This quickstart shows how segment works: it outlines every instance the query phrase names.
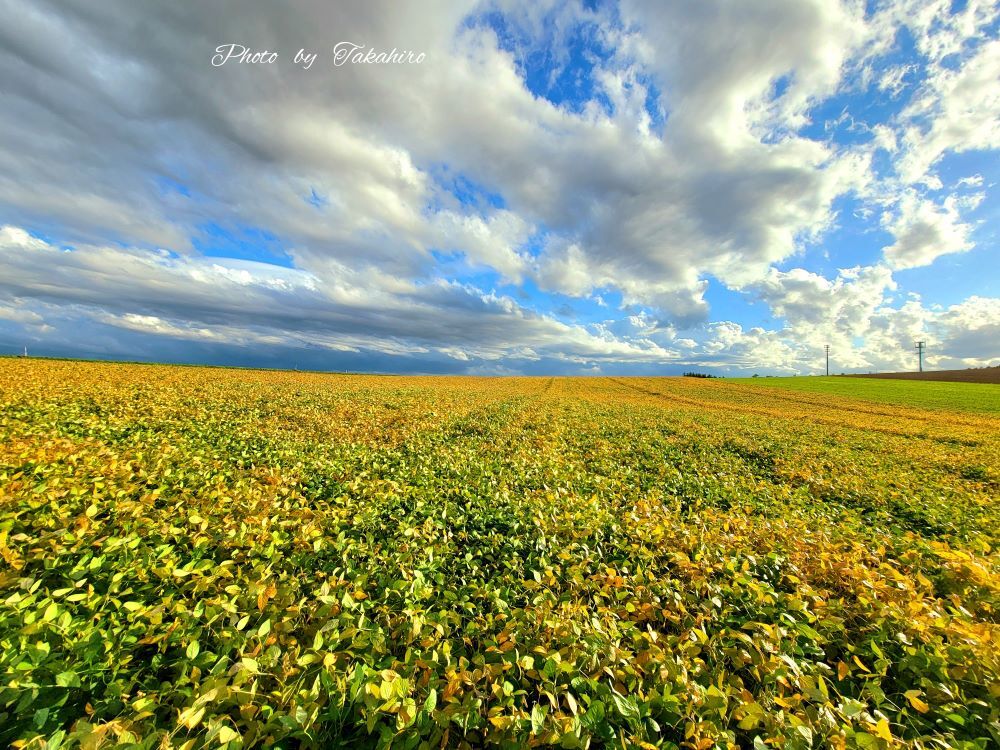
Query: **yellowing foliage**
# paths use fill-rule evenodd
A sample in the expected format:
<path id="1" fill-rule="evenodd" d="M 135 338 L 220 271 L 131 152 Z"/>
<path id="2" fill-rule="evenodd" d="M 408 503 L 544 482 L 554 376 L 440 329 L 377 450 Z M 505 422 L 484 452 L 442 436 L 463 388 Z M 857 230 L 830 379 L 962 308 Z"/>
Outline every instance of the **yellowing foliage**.
<path id="1" fill-rule="evenodd" d="M 929 411 L 731 382 L 689 379 L 402 378 L 5 359 L 0 371 L 0 741 L 18 747 L 476 747 L 785 748 L 1000 747 L 1000 628 L 997 624 L 1000 418 L 972 412 Z"/>

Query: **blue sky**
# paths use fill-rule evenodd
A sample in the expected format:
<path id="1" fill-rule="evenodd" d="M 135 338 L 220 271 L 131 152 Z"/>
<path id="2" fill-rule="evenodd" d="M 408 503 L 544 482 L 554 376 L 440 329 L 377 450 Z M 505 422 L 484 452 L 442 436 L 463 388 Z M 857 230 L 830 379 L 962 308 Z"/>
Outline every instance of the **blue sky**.
<path id="1" fill-rule="evenodd" d="M 927 339 L 929 366 L 945 368 L 1000 364 L 1000 196 L 1000 12 L 993 2 L 804 0 L 671 2 L 627 0 L 620 2 L 493 2 L 300 6 L 294 13 L 261 3 L 217 4 L 184 15 L 133 4 L 8 4 L 0 31 L 0 74 L 7 83 L 0 127 L 0 352 L 50 355 L 365 371 L 497 374 L 817 373 L 829 343 L 837 371 L 913 369 L 912 340 Z M 345 39 L 375 53 L 407 49 L 424 54 L 422 63 L 333 65 L 332 48 Z M 272 65 L 210 62 L 218 45 L 278 51 Z M 300 47 L 319 54 L 308 71 L 292 62 Z M 158 28 L 156 45 L 135 40 L 136 28 Z"/>

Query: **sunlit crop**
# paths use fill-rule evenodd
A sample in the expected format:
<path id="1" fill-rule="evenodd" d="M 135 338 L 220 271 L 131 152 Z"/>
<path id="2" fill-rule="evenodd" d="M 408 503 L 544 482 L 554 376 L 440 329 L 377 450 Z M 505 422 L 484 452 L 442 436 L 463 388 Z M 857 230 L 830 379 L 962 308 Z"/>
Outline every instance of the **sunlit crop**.
<path id="1" fill-rule="evenodd" d="M 5 359 L 0 367 L 0 742 L 22 747 L 478 747 L 858 748 L 1000 747 L 1000 643 L 997 534 L 1000 523 L 1000 417 L 984 413 L 930 410 L 739 383 L 690 379 L 399 378 Z"/>

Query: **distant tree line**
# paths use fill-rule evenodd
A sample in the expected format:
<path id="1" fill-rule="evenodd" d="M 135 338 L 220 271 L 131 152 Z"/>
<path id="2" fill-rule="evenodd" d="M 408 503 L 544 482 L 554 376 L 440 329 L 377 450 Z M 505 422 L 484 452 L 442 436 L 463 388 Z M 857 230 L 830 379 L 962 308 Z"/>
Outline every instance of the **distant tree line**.
<path id="1" fill-rule="evenodd" d="M 720 377 L 713 375 L 704 373 L 692 372 L 684 372 L 683 375 L 684 377 L 703 378 L 715 378 Z"/>

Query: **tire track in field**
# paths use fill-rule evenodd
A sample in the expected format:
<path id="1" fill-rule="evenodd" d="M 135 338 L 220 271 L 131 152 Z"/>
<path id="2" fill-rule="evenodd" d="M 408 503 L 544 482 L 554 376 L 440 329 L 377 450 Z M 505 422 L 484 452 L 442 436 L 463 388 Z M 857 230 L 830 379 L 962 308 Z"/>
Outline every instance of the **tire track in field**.
<path id="1" fill-rule="evenodd" d="M 640 394 L 708 412 L 715 411 L 723 411 L 750 414 L 769 419 L 797 420 L 804 419 L 814 423 L 845 429 L 873 432 L 907 439 L 926 440 L 953 445 L 957 444 L 972 447 L 977 447 L 983 444 L 981 440 L 974 440 L 964 437 L 930 435 L 925 432 L 915 432 L 875 425 L 860 425 L 815 414 L 790 414 L 781 410 L 723 401 L 704 401 L 655 390 L 629 383 L 620 378 L 605 378 L 610 382 L 622 388 L 640 393 Z M 935 421 L 930 417 L 896 415 L 896 418 L 907 419 L 925 424 Z"/>
<path id="2" fill-rule="evenodd" d="M 777 401 L 787 401 L 826 409 L 835 408 L 839 413 L 844 411 L 868 415 L 895 418 L 915 419 L 931 422 L 946 422 L 951 425 L 976 428 L 991 426 L 1000 421 L 987 415 L 977 416 L 946 410 L 929 410 L 923 407 L 896 406 L 867 401 L 859 397 L 847 396 L 840 394 L 810 394 L 788 391 L 781 389 L 730 383 L 719 383 L 712 386 L 728 389 L 738 393 L 751 394 Z M 852 405 L 851 400 L 871 403 L 873 408 Z M 823 400 L 825 395 L 846 403 L 833 404 Z M 914 412 L 918 412 L 921 416 L 914 416 Z"/>

